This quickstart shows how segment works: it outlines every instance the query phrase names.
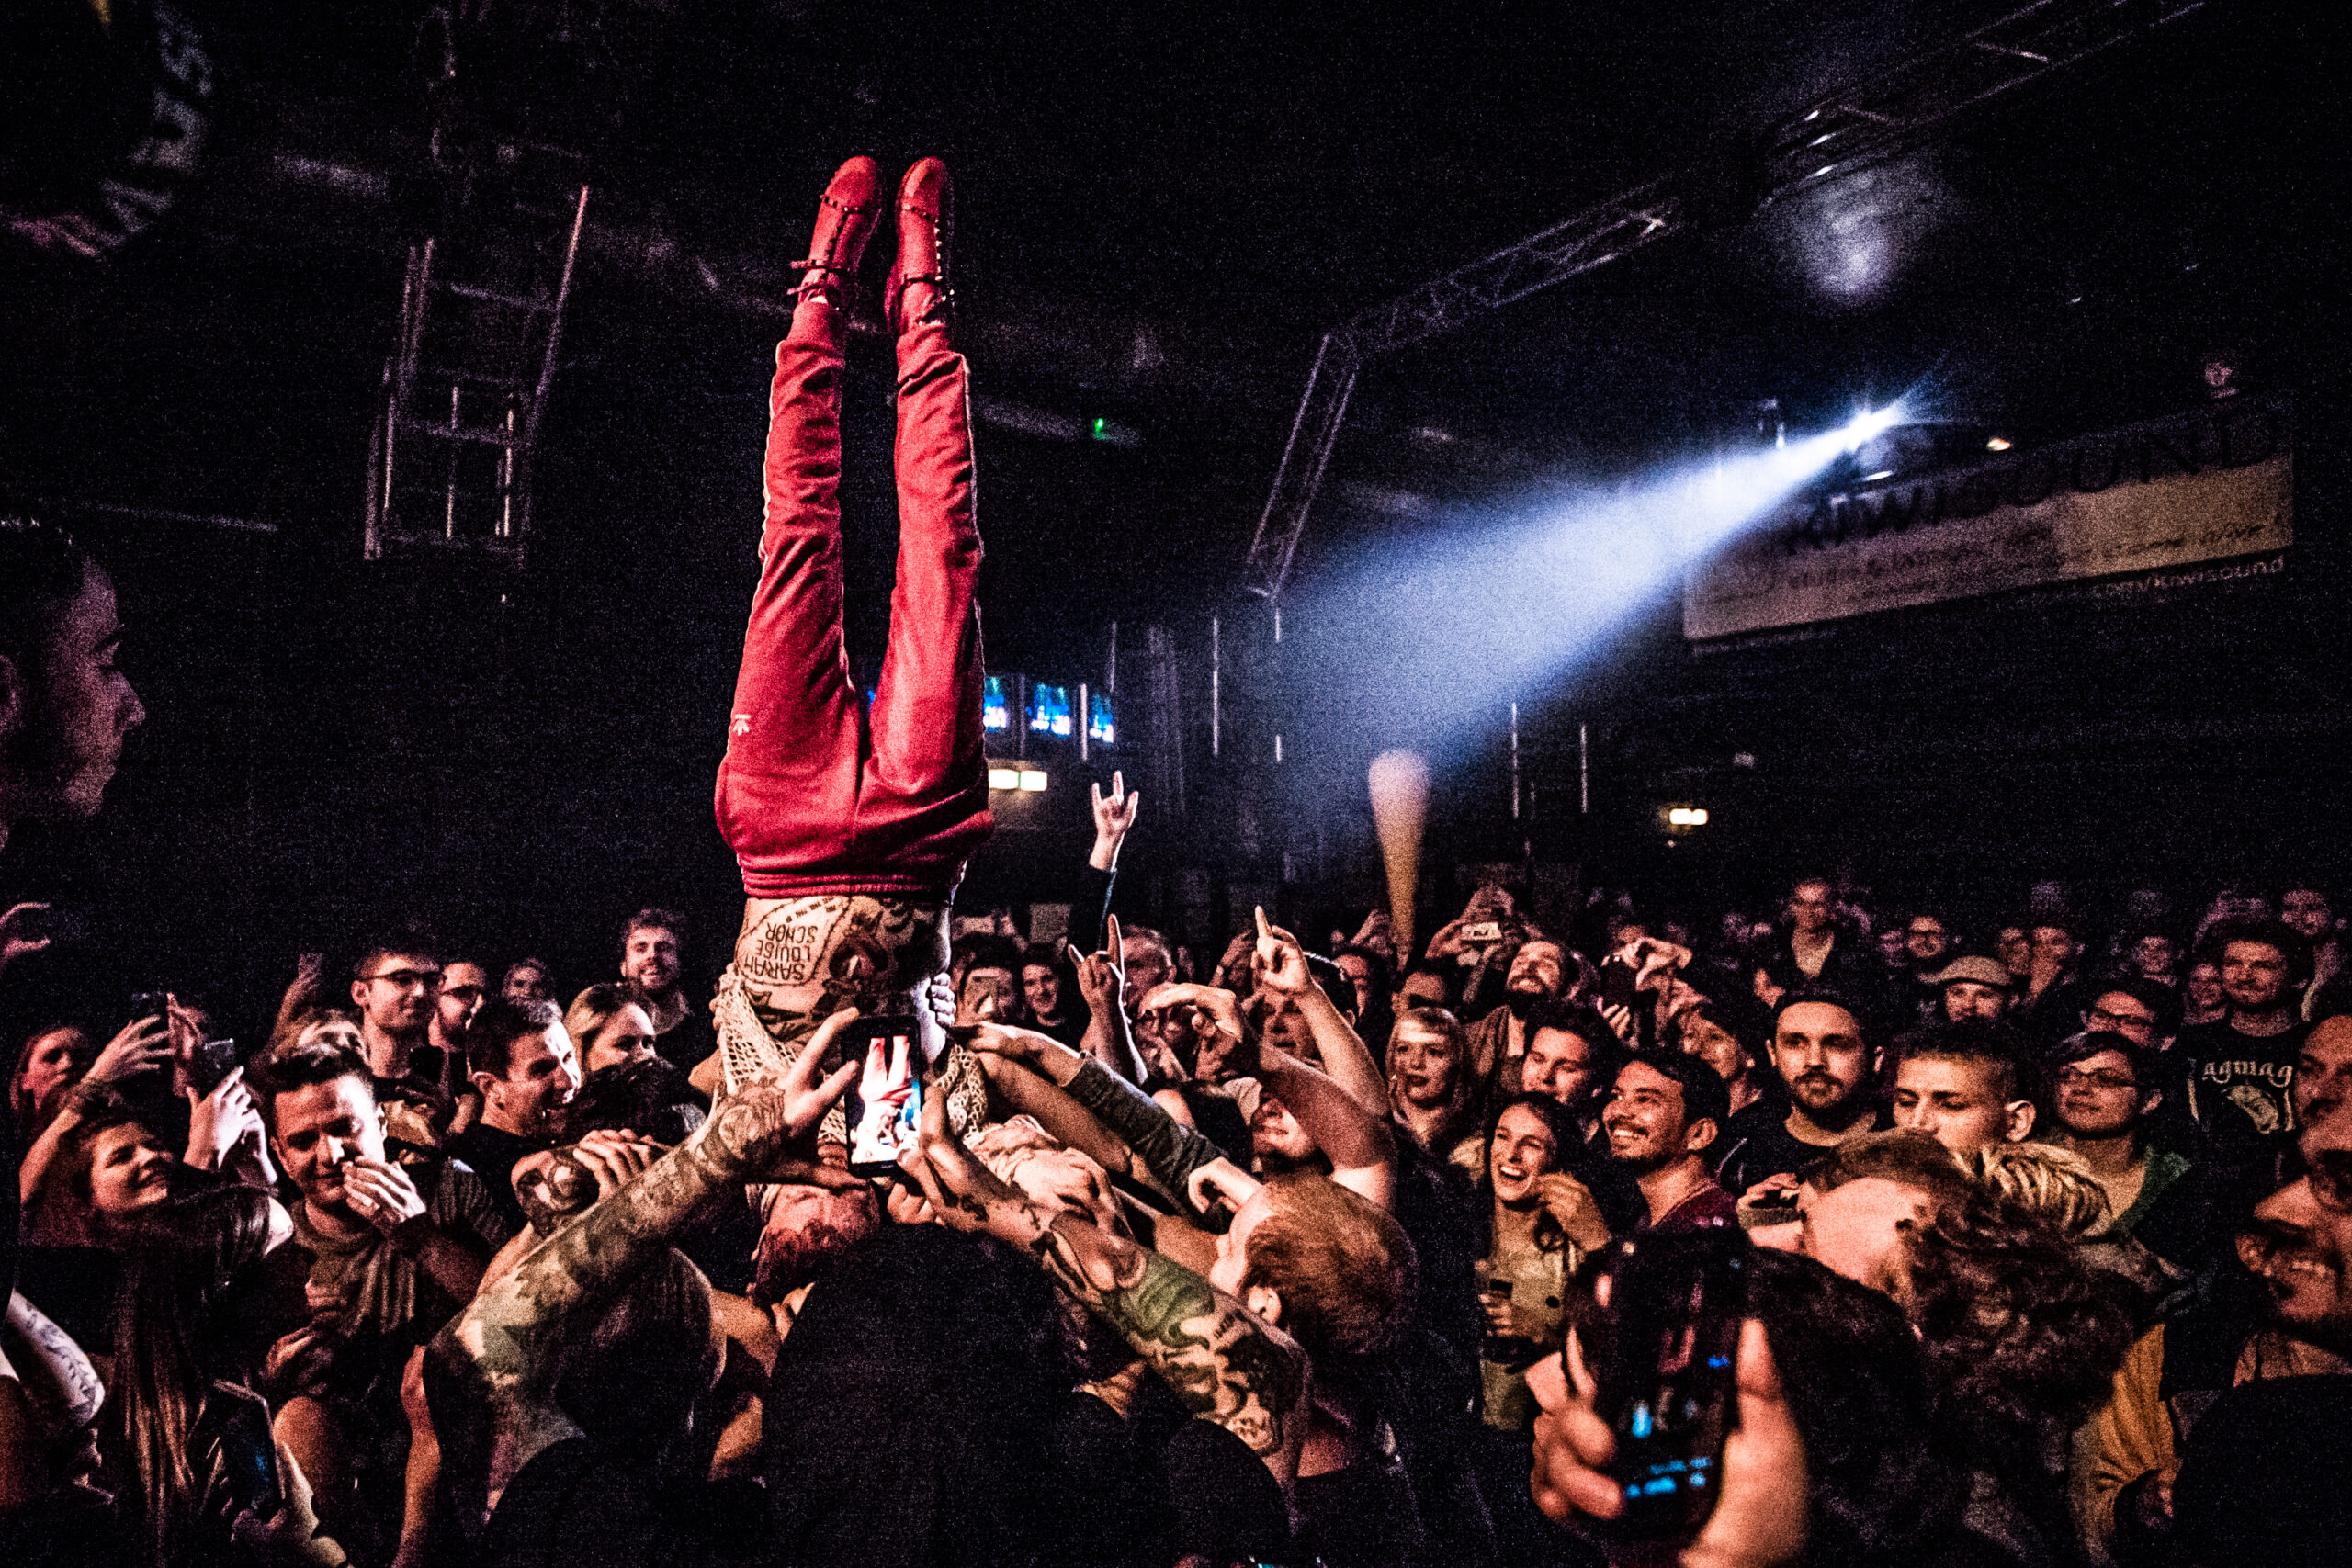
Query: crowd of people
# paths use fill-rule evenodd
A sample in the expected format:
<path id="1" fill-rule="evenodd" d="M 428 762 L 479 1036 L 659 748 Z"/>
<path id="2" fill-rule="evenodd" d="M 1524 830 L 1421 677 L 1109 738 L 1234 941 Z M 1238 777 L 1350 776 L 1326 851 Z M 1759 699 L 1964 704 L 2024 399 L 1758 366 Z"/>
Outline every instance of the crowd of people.
<path id="1" fill-rule="evenodd" d="M 884 682 L 866 710 L 839 659 L 838 394 L 845 296 L 882 204 L 874 164 L 854 159 L 828 190 L 772 405 L 763 568 L 718 807 L 747 886 L 744 922 L 714 988 L 689 987 L 695 932 L 659 907 L 621 921 L 612 970 L 574 993 L 526 949 L 451 951 L 417 925 L 296 958 L 278 1013 L 249 1055 L 194 995 L 57 1019 L 18 1042 L 6 1091 L 10 1305 L 0 1344 L 0 1538 L 9 1562 L 405 1568 L 466 1564 L 1595 1564 L 2278 1565 L 2332 1560 L 2352 1367 L 2352 998 L 2331 897 L 2306 880 L 2177 911 L 2149 892 L 2101 924 L 2049 885 L 1988 927 L 1807 876 L 1771 916 L 1698 920 L 1609 891 L 1540 918 L 1493 885 L 1423 941 L 1374 911 L 1301 936 L 1256 909 L 1220 950 L 1118 919 L 1117 865 L 1142 804 L 1113 775 L 1061 942 L 1027 943 L 1011 914 L 955 929 L 954 886 L 985 831 L 964 373 L 948 343 L 944 168 L 919 163 L 901 186 L 887 317 L 899 343 L 902 552 Z M 53 526 L 0 525 L 0 826 L 94 813 L 140 706 L 109 652 L 120 630 L 106 574 Z M 1735 1260 L 1741 1286 L 1717 1491 L 1688 1543 L 1630 1537 L 1623 1426 L 1601 1397 L 1613 1269 L 1679 1238 Z M 44 945 L 31 911 L 0 923 L 0 983 Z M 902 1043 L 840 1048 L 880 1015 Z M 888 1127 L 902 1135 L 879 1163 L 853 1156 Z"/>

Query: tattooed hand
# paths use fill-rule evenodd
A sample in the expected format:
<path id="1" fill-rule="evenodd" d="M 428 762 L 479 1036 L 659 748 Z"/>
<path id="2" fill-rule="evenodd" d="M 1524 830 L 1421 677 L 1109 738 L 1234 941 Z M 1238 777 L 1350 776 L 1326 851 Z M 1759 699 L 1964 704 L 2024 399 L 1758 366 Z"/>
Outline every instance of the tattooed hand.
<path id="1" fill-rule="evenodd" d="M 856 1183 L 857 1179 L 838 1168 L 818 1164 L 814 1135 L 826 1112 L 839 1100 L 864 1064 L 850 1061 L 820 1082 L 816 1075 L 842 1027 L 859 1016 L 854 1009 L 843 1009 L 824 1020 L 775 1088 L 757 1082 L 719 1101 L 695 1140 L 715 1171 L 728 1179 L 752 1182 L 793 1180 L 836 1187 Z"/>
<path id="2" fill-rule="evenodd" d="M 589 1132 L 574 1145 L 526 1155 L 511 1173 L 514 1190 L 533 1229 L 544 1236 L 562 1219 L 582 1211 L 639 1176 L 664 1151 L 662 1146 L 629 1132 L 600 1129 Z"/>

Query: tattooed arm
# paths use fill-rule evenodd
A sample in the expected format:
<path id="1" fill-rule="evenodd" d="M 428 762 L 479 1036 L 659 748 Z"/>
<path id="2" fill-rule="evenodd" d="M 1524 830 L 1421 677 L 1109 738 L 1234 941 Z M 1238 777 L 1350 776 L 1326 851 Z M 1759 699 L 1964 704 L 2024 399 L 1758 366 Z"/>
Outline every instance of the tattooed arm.
<path id="1" fill-rule="evenodd" d="M 1057 1140 L 1091 1156 L 1108 1171 L 1156 1189 L 1159 1186 L 1148 1165 L 1125 1143 L 1064 1090 L 1010 1056 L 981 1050 L 974 1051 L 989 1086 L 1011 1113 L 1027 1113 Z M 1161 1190 L 1172 1201 L 1177 1195 Z"/>
<path id="2" fill-rule="evenodd" d="M 724 1102 L 692 1136 L 628 1184 L 561 1224 L 507 1273 L 492 1281 L 431 1347 L 433 1407 L 452 1484 L 464 1493 L 466 1517 L 477 1523 L 519 1470 L 541 1450 L 577 1430 L 550 1403 L 550 1384 L 566 1317 L 599 1300 L 662 1252 L 674 1234 L 716 1199 L 747 1182 L 786 1179 L 827 1186 L 863 1185 L 844 1171 L 818 1165 L 808 1142 L 819 1122 L 858 1070 L 851 1064 L 818 1083 L 815 1070 L 838 1030 L 855 1014 L 844 1011 L 825 1021 L 779 1087 L 757 1085 Z"/>
<path id="3" fill-rule="evenodd" d="M 919 1144 L 900 1160 L 921 1184 L 934 1213 L 954 1229 L 988 1234 L 1030 1251 L 1057 1283 L 1118 1331 L 1195 1416 L 1233 1432 L 1256 1451 L 1286 1492 L 1294 1483 L 1309 1414 L 1307 1359 L 1294 1341 L 1195 1272 L 1061 1209 L 1034 1203 L 1002 1183 L 949 1134 L 935 1100 L 926 1107 Z"/>
<path id="4" fill-rule="evenodd" d="M 1149 1096 L 1096 1062 L 1036 1032 L 992 1025 L 978 1032 L 972 1043 L 975 1052 L 1011 1058 L 1061 1090 L 1125 1144 L 1144 1164 L 1158 1185 L 1172 1194 L 1184 1192 L 1193 1173 L 1225 1156 L 1217 1145 L 1175 1120 Z"/>

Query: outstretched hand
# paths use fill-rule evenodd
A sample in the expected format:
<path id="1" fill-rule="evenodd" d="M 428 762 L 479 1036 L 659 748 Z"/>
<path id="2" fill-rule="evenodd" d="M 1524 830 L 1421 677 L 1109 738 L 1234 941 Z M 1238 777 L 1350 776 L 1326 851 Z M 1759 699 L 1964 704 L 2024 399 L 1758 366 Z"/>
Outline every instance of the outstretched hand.
<path id="1" fill-rule="evenodd" d="M 1261 1070 L 1260 1037 L 1242 1011 L 1238 997 L 1227 989 L 1179 981 L 1156 987 L 1143 999 L 1143 1010 L 1148 1013 L 1172 1007 L 1190 1006 L 1195 1010 L 1193 1075 L 1206 1083 L 1231 1077 L 1257 1076 Z"/>
<path id="2" fill-rule="evenodd" d="M 172 1057 L 169 1026 L 163 1015 L 153 1015 L 130 1021 L 100 1052 L 82 1080 L 93 1086 L 108 1086 L 170 1064 Z"/>
<path id="3" fill-rule="evenodd" d="M 0 913 L 0 974 L 17 961 L 42 952 L 51 945 L 51 938 L 39 930 L 52 907 L 47 902 L 26 902 L 17 904 Z"/>
<path id="4" fill-rule="evenodd" d="M 1123 937 L 1115 914 L 1107 918 L 1105 949 L 1093 954 L 1081 953 L 1074 945 L 1065 942 L 1065 949 L 1075 971 L 1080 990 L 1091 1012 L 1098 1014 L 1124 1008 L 1125 968 Z"/>
<path id="5" fill-rule="evenodd" d="M 1262 907 L 1255 908 L 1256 939 L 1251 966 L 1261 989 L 1285 996 L 1299 996 L 1314 984 L 1302 946 L 1291 932 L 1269 923 Z"/>
<path id="6" fill-rule="evenodd" d="M 919 1116 L 917 1138 L 899 1153 L 899 1167 L 917 1180 L 933 1215 L 953 1230 L 1000 1233 L 1015 1206 L 1025 1206 L 1025 1200 L 967 1150 L 949 1130 L 944 1099 L 935 1096 L 928 1098 Z"/>
<path id="7" fill-rule="evenodd" d="M 1194 1170 L 1186 1181 L 1186 1195 L 1195 1212 L 1208 1216 L 1220 1208 L 1236 1216 L 1263 1185 L 1228 1158 L 1220 1157 Z"/>
<path id="8" fill-rule="evenodd" d="M 819 1163 L 813 1136 L 825 1116 L 864 1068 L 864 1061 L 852 1060 L 820 1080 L 818 1072 L 842 1029 L 859 1016 L 855 1009 L 845 1009 L 828 1017 L 807 1041 L 779 1084 L 755 1079 L 720 1101 L 697 1135 L 729 1175 L 748 1181 L 789 1181 L 842 1189 L 863 1186 L 863 1181 L 842 1168 Z"/>

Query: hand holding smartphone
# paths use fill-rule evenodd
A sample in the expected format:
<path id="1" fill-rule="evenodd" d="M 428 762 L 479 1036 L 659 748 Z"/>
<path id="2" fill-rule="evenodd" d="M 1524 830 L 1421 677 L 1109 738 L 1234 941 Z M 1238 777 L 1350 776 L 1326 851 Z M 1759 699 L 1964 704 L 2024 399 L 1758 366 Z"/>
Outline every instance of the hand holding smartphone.
<path id="1" fill-rule="evenodd" d="M 1616 1447 L 1608 1472 L 1620 1489 L 1624 1508 L 1611 1531 L 1625 1540 L 1687 1540 L 1705 1524 L 1721 1489 L 1723 1450 L 1734 1410 L 1736 1354 L 1747 1304 L 1751 1244 L 1736 1226 L 1721 1226 L 1693 1232 L 1639 1235 L 1595 1255 L 1584 1276 L 1586 1304 L 1577 1323 L 1578 1343 L 1596 1386 L 1594 1410 L 1610 1427 Z"/>

